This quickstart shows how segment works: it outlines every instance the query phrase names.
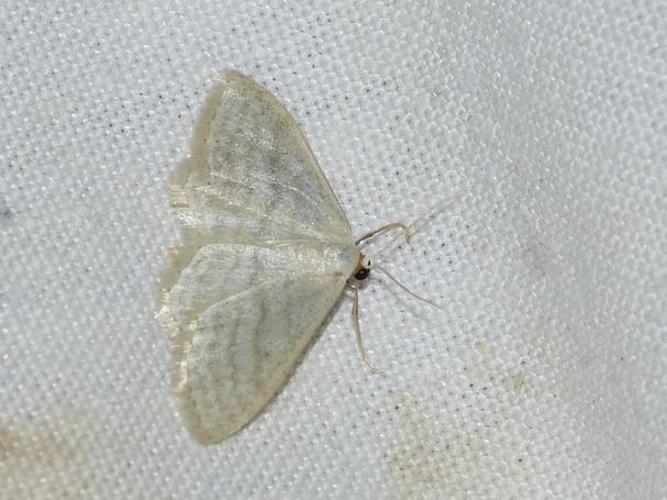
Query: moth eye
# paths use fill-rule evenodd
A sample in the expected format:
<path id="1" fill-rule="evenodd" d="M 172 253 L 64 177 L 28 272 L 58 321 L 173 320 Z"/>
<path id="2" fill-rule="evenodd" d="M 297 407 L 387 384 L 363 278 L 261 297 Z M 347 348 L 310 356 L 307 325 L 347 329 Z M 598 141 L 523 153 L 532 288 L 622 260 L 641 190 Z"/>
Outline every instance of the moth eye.
<path id="1" fill-rule="evenodd" d="M 354 278 L 360 281 L 368 278 L 370 274 L 370 269 L 366 267 L 362 267 L 354 274 Z"/>

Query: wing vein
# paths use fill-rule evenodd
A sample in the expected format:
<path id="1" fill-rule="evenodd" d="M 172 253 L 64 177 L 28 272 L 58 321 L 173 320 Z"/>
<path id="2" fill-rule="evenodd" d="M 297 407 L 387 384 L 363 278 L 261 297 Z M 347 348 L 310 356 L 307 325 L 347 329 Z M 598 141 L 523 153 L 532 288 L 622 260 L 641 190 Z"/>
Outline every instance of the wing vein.
<path id="1" fill-rule="evenodd" d="M 295 186 L 274 180 L 271 180 L 264 177 L 253 175 L 248 171 L 244 174 L 246 179 L 261 184 L 268 187 L 272 187 L 272 185 L 276 185 L 293 192 L 297 194 L 315 208 L 319 209 L 321 206 L 319 202 L 302 191 Z M 251 186 L 251 184 L 244 182 L 240 179 L 237 179 L 220 173 L 216 171 L 217 172 L 211 172 L 211 175 L 228 182 L 245 187 Z M 217 193 L 220 197 L 224 197 L 223 193 Z"/>
<path id="2" fill-rule="evenodd" d="M 260 288 L 276 284 L 282 280 L 289 281 L 299 281 L 305 277 L 323 277 L 330 273 L 304 272 L 297 275 L 287 277 L 283 276 L 274 279 L 264 280 L 233 293 L 211 304 L 198 315 L 200 317 L 204 315 L 212 308 L 223 304 L 231 300 L 254 291 Z"/>
<path id="3" fill-rule="evenodd" d="M 201 186 L 194 189 L 197 191 L 209 196 L 214 196 L 224 204 L 219 210 L 238 214 L 251 216 L 258 220 L 272 224 L 288 230 L 290 232 L 294 232 L 294 224 L 300 222 L 289 219 L 282 220 L 273 218 L 265 213 L 253 209 L 248 206 L 242 206 L 232 202 L 221 196 L 208 186 Z M 321 233 L 314 231 L 310 228 L 301 225 L 298 229 L 298 233 L 310 236 L 314 239 L 320 240 L 326 237 Z"/>

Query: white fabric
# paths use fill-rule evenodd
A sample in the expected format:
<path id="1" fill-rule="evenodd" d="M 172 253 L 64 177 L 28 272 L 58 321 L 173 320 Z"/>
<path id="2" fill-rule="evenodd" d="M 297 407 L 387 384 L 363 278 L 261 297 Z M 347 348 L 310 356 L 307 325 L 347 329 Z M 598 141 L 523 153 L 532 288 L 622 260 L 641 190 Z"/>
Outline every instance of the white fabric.
<path id="1" fill-rule="evenodd" d="M 664 2 L 395 2 L 101 2 L 4 1 L 0 14 L 0 498 L 583 498 L 654 499 L 667 497 L 667 166 L 666 13 Z M 170 396 L 168 346 L 155 319 L 151 296 L 176 232 L 166 201 L 169 175 L 188 154 L 193 124 L 214 74 L 225 68 L 238 68 L 268 86 L 298 119 L 358 235 L 385 222 L 410 219 L 445 196 L 463 192 L 453 205 L 433 217 L 411 244 L 393 254 L 388 265 L 403 283 L 444 305 L 442 311 L 415 300 L 378 275 L 362 295 L 362 325 L 368 350 L 388 376 L 373 376 L 356 351 L 347 300 L 274 402 L 244 431 L 217 446 L 204 448 L 190 440 Z"/>

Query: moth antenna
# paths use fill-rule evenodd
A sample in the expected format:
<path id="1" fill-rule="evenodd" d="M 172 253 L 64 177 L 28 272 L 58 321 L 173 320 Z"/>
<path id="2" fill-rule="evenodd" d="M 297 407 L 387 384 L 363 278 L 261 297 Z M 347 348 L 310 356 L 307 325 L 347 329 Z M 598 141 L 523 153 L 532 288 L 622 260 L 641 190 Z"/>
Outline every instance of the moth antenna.
<path id="1" fill-rule="evenodd" d="M 439 309 L 444 310 L 442 306 L 426 298 L 420 296 L 414 292 L 409 289 L 404 285 L 384 268 L 378 265 L 372 265 L 372 269 L 380 271 L 384 274 L 392 281 L 396 284 L 404 291 L 410 295 L 415 298 Z"/>
<path id="2" fill-rule="evenodd" d="M 463 191 L 459 191 L 450 196 L 445 197 L 430 207 L 408 224 L 395 223 L 394 227 L 404 227 L 404 233 L 395 237 L 386 245 L 374 254 L 373 258 L 377 259 L 383 255 L 391 254 L 402 242 L 403 237 L 408 245 L 412 236 L 438 211 L 456 200 L 462 196 Z M 393 224 L 389 224 L 375 231 L 376 233 Z"/>
<path id="3" fill-rule="evenodd" d="M 357 346 L 364 362 L 370 367 L 371 371 L 375 374 L 385 375 L 384 371 L 374 364 L 368 355 L 363 343 L 360 325 L 359 314 L 359 295 L 357 287 L 347 285 L 347 288 L 353 292 L 352 322 L 354 327 Z"/>

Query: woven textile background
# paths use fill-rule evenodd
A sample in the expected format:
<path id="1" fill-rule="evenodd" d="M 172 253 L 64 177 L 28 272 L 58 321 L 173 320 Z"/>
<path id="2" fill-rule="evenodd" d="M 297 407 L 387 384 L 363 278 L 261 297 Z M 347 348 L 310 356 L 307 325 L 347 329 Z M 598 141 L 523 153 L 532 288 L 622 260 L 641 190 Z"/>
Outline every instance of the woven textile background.
<path id="1" fill-rule="evenodd" d="M 47 1 L 1 0 L 0 15 L 0 499 L 413 498 L 559 498 L 656 499 L 667 497 L 667 5 L 666 1 L 423 1 L 417 2 Z M 186 434 L 169 391 L 169 346 L 154 318 L 152 296 L 169 247 L 177 238 L 167 201 L 168 176 L 188 154 L 193 125 L 213 77 L 224 68 L 239 68 L 267 86 L 288 108 L 302 126 L 357 235 L 387 222 L 411 219 L 445 196 L 461 195 L 432 218 L 411 243 L 389 256 L 387 266 L 405 285 L 443 305 L 442 310 L 422 304 L 377 274 L 362 296 L 362 326 L 370 355 L 388 374 L 374 376 L 357 354 L 347 299 L 282 392 L 250 426 L 218 446 L 202 448 Z"/>

